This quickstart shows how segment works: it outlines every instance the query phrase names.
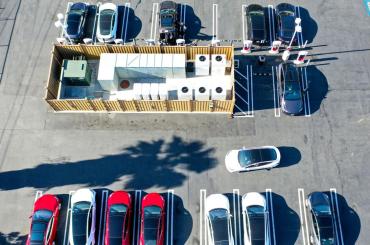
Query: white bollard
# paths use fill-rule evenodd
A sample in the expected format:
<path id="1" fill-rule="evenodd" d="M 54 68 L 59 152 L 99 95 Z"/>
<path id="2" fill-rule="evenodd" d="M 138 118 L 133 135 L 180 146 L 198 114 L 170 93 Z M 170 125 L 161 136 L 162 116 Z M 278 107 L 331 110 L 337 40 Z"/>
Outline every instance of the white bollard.
<path id="1" fill-rule="evenodd" d="M 184 46 L 185 44 L 185 39 L 176 39 L 176 42 L 177 46 Z"/>
<path id="2" fill-rule="evenodd" d="M 308 53 L 307 51 L 300 51 L 298 54 L 297 58 L 294 60 L 294 64 L 299 65 L 304 63 L 305 58 Z"/>
<path id="3" fill-rule="evenodd" d="M 85 44 L 92 44 L 93 43 L 93 39 L 89 38 L 84 38 L 83 41 Z"/>
<path id="4" fill-rule="evenodd" d="M 289 50 L 285 50 L 283 53 L 282 58 L 283 61 L 285 62 L 289 60 L 290 52 Z"/>
<path id="5" fill-rule="evenodd" d="M 281 41 L 273 41 L 271 49 L 269 51 L 270 54 L 277 54 L 279 53 L 279 49 L 282 43 Z"/>
<path id="6" fill-rule="evenodd" d="M 241 53 L 245 54 L 250 53 L 251 53 L 252 43 L 254 43 L 250 40 L 244 40 L 243 45 L 243 49 L 242 47 Z"/>
<path id="7" fill-rule="evenodd" d="M 116 39 L 114 40 L 115 44 L 123 45 L 121 44 L 125 43 L 123 41 L 123 39 Z"/>
<path id="8" fill-rule="evenodd" d="M 60 38 L 56 38 L 57 42 L 62 45 L 65 44 L 67 44 L 67 42 L 66 38 L 62 37 L 58 37 Z"/>
<path id="9" fill-rule="evenodd" d="M 212 39 L 211 44 L 213 46 L 220 46 L 220 40 L 216 39 Z"/>

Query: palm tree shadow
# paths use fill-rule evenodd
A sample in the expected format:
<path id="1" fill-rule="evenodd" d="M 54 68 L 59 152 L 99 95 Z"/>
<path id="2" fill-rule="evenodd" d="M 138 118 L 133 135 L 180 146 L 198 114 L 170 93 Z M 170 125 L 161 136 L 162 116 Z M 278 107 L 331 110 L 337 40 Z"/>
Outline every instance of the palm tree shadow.
<path id="1" fill-rule="evenodd" d="M 107 155 L 97 159 L 92 159 L 74 162 L 43 163 L 33 168 L 9 171 L 0 173 L 0 190 L 13 190 L 26 187 L 47 190 L 54 187 L 76 184 L 86 187 L 91 187 L 106 186 L 122 179 L 124 189 L 147 189 L 152 187 L 165 188 L 171 188 L 182 185 L 187 178 L 183 171 L 189 171 L 199 173 L 216 166 L 216 160 L 212 155 L 215 149 L 211 148 L 205 148 L 204 143 L 197 141 L 186 142 L 182 138 L 174 136 L 170 142 L 165 142 L 164 140 L 144 141 L 140 141 L 136 145 L 124 148 L 121 153 L 114 155 Z"/>
<path id="2" fill-rule="evenodd" d="M 18 232 L 13 232 L 6 234 L 0 232 L 0 244 L 2 245 L 6 245 L 10 244 L 15 245 L 13 244 L 18 245 L 24 244 L 26 243 L 27 235 L 20 235 L 20 233 Z"/>

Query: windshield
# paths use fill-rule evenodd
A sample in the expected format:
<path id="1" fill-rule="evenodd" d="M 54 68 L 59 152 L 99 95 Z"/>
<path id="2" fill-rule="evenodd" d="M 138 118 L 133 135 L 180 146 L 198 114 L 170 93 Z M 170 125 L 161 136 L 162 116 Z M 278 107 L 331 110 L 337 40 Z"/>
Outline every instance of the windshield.
<path id="1" fill-rule="evenodd" d="M 91 206 L 91 202 L 82 201 L 84 202 L 79 202 L 75 204 L 72 210 L 72 224 L 73 238 L 74 244 L 81 244 L 81 245 L 86 243 L 87 232 L 87 228 L 88 214 Z"/>
<path id="2" fill-rule="evenodd" d="M 161 26 L 164 27 L 172 27 L 174 22 L 174 19 L 172 15 L 162 15 L 161 18 Z"/>
<path id="3" fill-rule="evenodd" d="M 33 214 L 32 219 L 31 237 L 30 238 L 31 242 L 34 242 L 43 241 L 48 224 L 49 221 L 52 216 L 52 212 L 48 210 L 38 210 Z"/>
<path id="4" fill-rule="evenodd" d="M 266 214 L 263 207 L 261 206 L 254 205 L 247 208 L 248 215 L 250 226 L 250 231 L 252 244 L 264 244 L 265 238 L 265 216 Z"/>
<path id="5" fill-rule="evenodd" d="M 109 35 L 113 29 L 115 18 L 115 12 L 112 10 L 103 10 L 100 14 L 100 31 L 101 35 Z"/>
<path id="6" fill-rule="evenodd" d="M 80 32 L 80 24 L 82 21 L 83 16 L 81 11 L 78 11 L 74 10 L 74 11 L 69 13 L 68 15 L 67 22 L 67 33 L 73 35 L 74 35 Z"/>
<path id="7" fill-rule="evenodd" d="M 217 208 L 219 209 L 214 209 L 209 212 L 209 217 L 212 228 L 214 239 L 215 244 L 223 244 L 228 242 L 228 219 L 229 215 L 226 209 Z"/>
<path id="8" fill-rule="evenodd" d="M 301 100 L 301 95 L 300 86 L 298 82 L 287 82 L 285 83 L 285 87 L 284 96 L 285 100 Z"/>
<path id="9" fill-rule="evenodd" d="M 109 214 L 109 240 L 111 241 L 108 243 L 112 245 L 117 244 L 121 244 L 122 242 L 123 230 L 125 218 L 125 216 L 127 212 L 127 206 L 122 204 L 115 204 L 110 207 Z"/>
<path id="10" fill-rule="evenodd" d="M 283 14 L 281 18 L 282 18 L 282 24 L 284 31 L 284 32 L 291 33 L 289 32 L 294 32 L 295 27 L 295 23 L 294 20 L 295 22 L 294 16 L 286 14 Z M 286 13 L 285 11 L 284 13 Z"/>
<path id="11" fill-rule="evenodd" d="M 157 236 L 160 223 L 161 211 L 160 207 L 154 206 L 149 206 L 144 208 L 144 241 L 146 245 L 155 245 L 157 240 Z"/>
<path id="12" fill-rule="evenodd" d="M 275 160 L 277 156 L 276 155 L 275 151 L 270 149 L 253 149 L 251 150 L 243 150 L 239 151 L 238 156 L 239 162 L 243 167 L 247 167 L 257 163 Z"/>
<path id="13" fill-rule="evenodd" d="M 252 29 L 255 30 L 264 30 L 264 15 L 262 13 L 258 12 L 251 12 L 250 14 L 252 21 Z"/>

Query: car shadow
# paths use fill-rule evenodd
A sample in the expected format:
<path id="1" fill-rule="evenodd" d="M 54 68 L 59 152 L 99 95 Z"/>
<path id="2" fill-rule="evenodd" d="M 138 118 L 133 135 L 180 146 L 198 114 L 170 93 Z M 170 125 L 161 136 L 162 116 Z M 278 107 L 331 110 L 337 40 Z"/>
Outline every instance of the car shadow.
<path id="1" fill-rule="evenodd" d="M 201 29 L 205 28 L 202 24 L 202 23 L 199 17 L 195 14 L 194 9 L 190 5 L 186 4 L 185 7 L 185 24 L 186 28 L 185 35 L 185 39 L 186 43 L 189 43 L 194 40 L 198 40 L 207 41 L 212 39 L 212 36 L 207 34 L 201 33 Z"/>
<path id="2" fill-rule="evenodd" d="M 310 16 L 309 12 L 306 8 L 300 7 L 299 6 L 300 11 L 301 23 L 302 29 L 303 43 L 307 41 L 308 44 L 312 43 L 318 31 L 318 25 L 316 21 Z"/>
<path id="3" fill-rule="evenodd" d="M 310 105 L 309 103 L 311 115 L 319 110 L 323 100 L 326 98 L 328 91 L 328 82 L 325 76 L 316 66 L 317 65 L 309 65 L 307 68 L 307 77 L 308 87 L 309 99 Z"/>
<path id="4" fill-rule="evenodd" d="M 228 198 L 230 206 L 230 212 L 232 216 L 231 219 L 231 223 L 233 234 L 234 241 L 242 241 L 244 236 L 243 234 L 243 230 L 242 209 L 242 195 L 240 195 L 236 193 L 223 193 L 223 196 L 224 195 Z"/>
<path id="5" fill-rule="evenodd" d="M 127 6 L 121 5 L 120 5 L 116 8 L 118 8 L 118 16 L 119 20 L 117 26 L 117 38 L 119 38 L 123 40 L 125 40 L 125 42 L 131 42 L 140 32 L 142 28 L 142 23 L 140 19 L 136 16 L 133 9 Z M 127 25 L 123 25 L 125 24 L 127 19 Z"/>
<path id="6" fill-rule="evenodd" d="M 300 220 L 298 214 L 292 209 L 288 206 L 284 198 L 277 194 L 272 192 L 272 196 L 274 215 L 274 223 L 276 239 L 276 244 L 296 244 L 297 239 L 300 231 Z"/>
<path id="7" fill-rule="evenodd" d="M 289 146 L 278 146 L 280 147 L 276 147 L 279 149 L 281 156 L 280 164 L 277 166 L 275 167 L 278 168 L 289 167 L 289 166 L 297 164 L 301 159 L 301 154 L 299 150 L 297 148 Z"/>
<path id="8" fill-rule="evenodd" d="M 181 197 L 174 195 L 173 208 L 174 208 L 173 227 L 173 244 L 176 245 L 182 245 L 186 244 L 190 236 L 193 226 L 193 220 L 191 215 L 189 211 L 185 209 Z"/>

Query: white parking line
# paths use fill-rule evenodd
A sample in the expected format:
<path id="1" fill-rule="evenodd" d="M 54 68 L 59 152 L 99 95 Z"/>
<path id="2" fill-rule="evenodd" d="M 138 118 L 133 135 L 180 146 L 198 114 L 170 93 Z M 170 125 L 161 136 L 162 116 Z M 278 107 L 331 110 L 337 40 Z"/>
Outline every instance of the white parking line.
<path id="1" fill-rule="evenodd" d="M 106 214 L 105 216 L 106 211 L 106 207 L 108 195 L 108 191 L 103 189 L 101 199 L 100 216 L 99 226 L 98 241 L 98 245 L 100 245 L 104 243 L 105 228 Z M 103 221 L 104 219 L 104 223 L 102 223 Z"/>
<path id="2" fill-rule="evenodd" d="M 337 196 L 337 192 L 335 188 L 331 188 L 330 191 L 331 207 L 333 214 L 336 233 L 337 244 L 339 245 L 343 245 L 344 243 L 342 229 L 341 221 L 340 216 L 339 208 Z"/>
<path id="3" fill-rule="evenodd" d="M 274 109 L 275 117 L 280 117 L 280 112 L 279 108 L 277 104 L 277 100 L 280 98 L 277 96 L 276 97 L 277 91 L 277 86 L 278 86 L 276 83 L 276 89 L 275 86 L 275 77 L 274 66 L 270 67 L 272 68 L 272 77 L 273 89 L 274 105 Z"/>
<path id="4" fill-rule="evenodd" d="M 300 40 L 302 47 L 305 47 L 303 36 L 303 29 L 302 32 L 298 33 L 299 38 L 300 36 L 301 42 Z M 300 9 L 302 8 L 299 6 L 297 6 L 298 12 L 298 17 L 301 18 Z M 301 25 L 302 27 L 302 22 Z"/>
<path id="5" fill-rule="evenodd" d="M 218 38 L 218 4 L 213 4 L 213 21 L 212 25 L 213 23 L 212 30 L 212 38 L 213 40 L 217 40 Z"/>
<path id="6" fill-rule="evenodd" d="M 309 243 L 308 225 L 307 220 L 306 212 L 305 201 L 304 189 L 302 188 L 298 188 L 298 194 L 299 204 L 300 216 L 301 230 L 303 242 L 304 245 Z"/>
<path id="7" fill-rule="evenodd" d="M 205 207 L 206 197 L 206 191 L 205 189 L 201 189 L 200 192 L 200 208 L 199 206 L 200 212 L 200 245 L 206 245 L 207 243 L 207 232 Z M 204 236 L 203 234 L 204 231 Z"/>
<path id="8" fill-rule="evenodd" d="M 130 10 L 130 3 L 125 3 L 125 7 L 124 18 L 125 28 L 123 41 L 124 45 L 126 43 L 127 31 L 128 25 L 128 21 Z M 121 35 L 123 35 L 123 24 L 122 26 L 122 30 Z"/>
<path id="9" fill-rule="evenodd" d="M 248 93 L 249 91 L 248 92 L 247 88 L 244 87 L 238 80 L 234 79 L 237 84 L 245 91 Z"/>
<path id="10" fill-rule="evenodd" d="M 186 11 L 187 5 L 186 3 L 182 3 L 180 7 L 181 13 L 181 21 L 183 24 L 185 28 L 186 26 Z M 184 30 L 183 39 L 185 39 L 185 32 Z"/>
<path id="11" fill-rule="evenodd" d="M 306 117 L 309 116 L 308 111 L 306 97 L 306 93 L 304 93 L 303 96 L 304 112 Z M 302 67 L 298 68 L 300 69 L 301 78 L 300 81 L 302 89 L 306 88 L 305 87 L 305 84 L 304 79 Z"/>
<path id="12" fill-rule="evenodd" d="M 235 233 L 234 240 L 236 245 L 241 244 L 241 240 L 239 242 L 239 239 L 241 239 L 241 229 L 240 212 L 240 207 L 239 196 L 240 194 L 239 189 L 233 189 L 233 200 L 234 226 L 234 235 Z M 237 225 L 238 223 L 238 227 Z M 238 235 L 237 233 L 238 231 Z"/>
<path id="13" fill-rule="evenodd" d="M 152 21 L 151 24 L 151 30 L 150 39 L 154 39 L 155 41 L 156 37 L 156 33 L 158 18 L 158 8 L 159 4 L 157 3 L 153 3 L 151 21 Z"/>
<path id="14" fill-rule="evenodd" d="M 43 195 L 43 191 L 37 191 L 35 195 L 35 197 L 34 202 L 35 202 Z"/>
<path id="15" fill-rule="evenodd" d="M 243 27 L 242 31 L 243 39 L 242 37 L 243 43 L 245 39 L 246 41 L 247 36 L 246 38 L 245 31 L 246 31 L 245 28 L 245 10 L 247 5 L 243 4 L 242 7 L 242 29 Z"/>
<path id="16" fill-rule="evenodd" d="M 276 239 L 275 230 L 274 219 L 275 221 L 274 214 L 273 205 L 272 194 L 272 190 L 270 189 L 266 189 L 266 193 L 267 205 L 268 209 L 271 214 L 271 218 L 272 218 L 270 222 L 272 223 L 272 235 L 274 243 L 272 244 L 276 245 Z"/>
<path id="17" fill-rule="evenodd" d="M 273 35 L 275 34 L 272 32 L 273 14 L 273 5 L 268 5 L 268 11 L 269 27 L 269 34 L 270 40 L 270 44 L 271 46 L 274 39 Z"/>
<path id="18" fill-rule="evenodd" d="M 63 241 L 63 245 L 67 245 L 69 243 L 68 238 L 67 231 L 69 227 L 69 217 L 71 210 L 70 205 L 71 205 L 70 201 L 72 196 L 75 191 L 70 191 L 69 194 L 68 202 L 67 207 L 67 214 L 66 216 L 65 227 Z M 67 244 L 66 242 L 67 240 Z"/>
<path id="19" fill-rule="evenodd" d="M 140 218 L 141 208 L 141 201 L 142 191 L 140 190 L 135 190 L 135 194 L 134 199 L 135 197 L 134 208 L 134 220 L 133 234 L 132 245 L 135 245 L 139 243 L 140 228 L 141 216 Z"/>
<path id="20" fill-rule="evenodd" d="M 174 190 L 170 189 L 172 190 L 168 190 L 167 195 L 167 216 L 166 233 L 166 245 L 172 245 L 173 243 L 173 210 Z M 169 229 L 170 227 L 170 231 Z"/>
<path id="21" fill-rule="evenodd" d="M 308 64 L 309 64 L 310 61 L 308 61 L 306 66 L 304 67 L 305 85 L 306 90 L 305 94 L 307 98 L 307 101 L 308 105 L 307 103 L 308 111 L 308 116 L 311 116 L 310 106 L 309 91 L 308 83 L 307 74 L 307 69 L 306 69 Z"/>
<path id="22" fill-rule="evenodd" d="M 277 99 L 278 117 L 280 117 L 281 113 L 280 97 L 280 93 L 281 85 L 278 80 L 277 75 L 278 77 L 278 66 L 275 66 L 275 72 L 277 80 L 276 81 Z"/>
<path id="23" fill-rule="evenodd" d="M 250 66 L 250 70 L 249 68 L 250 74 L 250 83 L 251 87 L 247 89 L 250 89 L 251 99 L 251 115 L 254 116 L 254 105 L 253 90 L 253 68 L 251 64 Z"/>

